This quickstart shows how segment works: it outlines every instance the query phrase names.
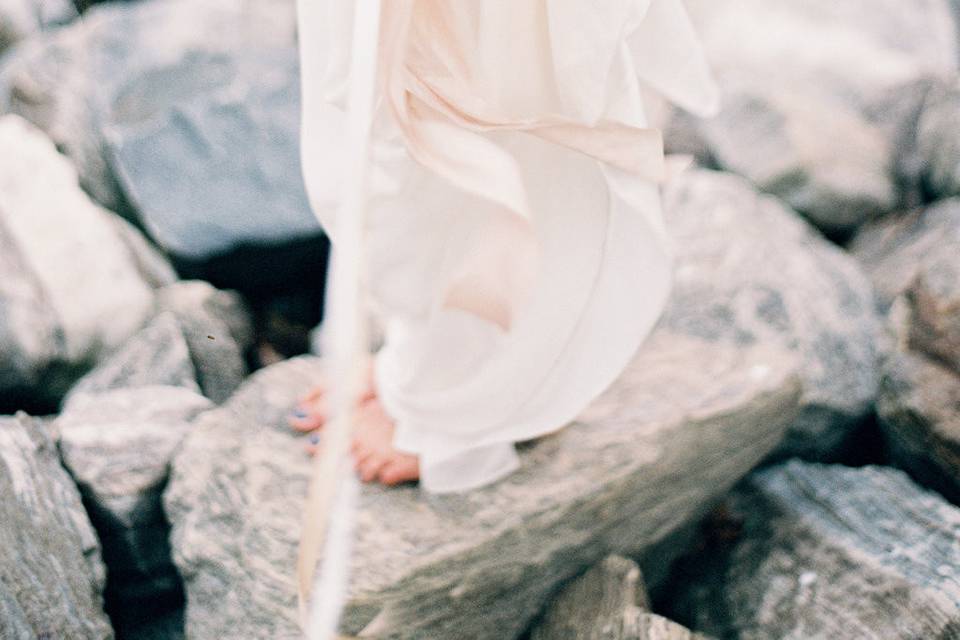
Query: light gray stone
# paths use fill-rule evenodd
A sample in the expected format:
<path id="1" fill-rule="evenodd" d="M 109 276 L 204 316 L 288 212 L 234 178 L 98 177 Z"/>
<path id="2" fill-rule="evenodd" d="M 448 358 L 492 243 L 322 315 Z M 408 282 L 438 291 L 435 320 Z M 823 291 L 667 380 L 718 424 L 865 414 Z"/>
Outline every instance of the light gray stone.
<path id="1" fill-rule="evenodd" d="M 74 395 L 99 393 L 120 388 L 132 388 L 155 385 L 180 387 L 200 392 L 189 348 L 176 315 L 168 311 L 159 314 L 143 329 L 131 338 L 124 347 L 78 381 L 64 400 L 66 405 Z"/>
<path id="2" fill-rule="evenodd" d="M 476 492 L 453 496 L 424 495 L 417 487 L 386 488 L 368 485 L 361 491 L 350 594 L 343 621 L 343 633 L 398 638 L 514 638 L 528 625 L 557 586 L 612 552 L 639 553 L 698 515 L 778 444 L 799 406 L 798 357 L 775 342 L 738 345 L 725 338 L 711 340 L 664 328 L 653 334 L 619 381 L 571 426 L 521 449 L 522 469 L 504 480 Z M 198 640 L 219 637 L 228 625 L 238 637 L 298 638 L 294 570 L 309 464 L 302 444 L 285 423 L 291 405 L 318 379 L 319 362 L 297 358 L 259 371 L 223 406 L 199 417 L 176 459 L 164 501 L 173 526 L 174 559 L 187 585 L 187 636 Z"/>
<path id="3" fill-rule="evenodd" d="M 118 233 L 110 213 L 93 204 L 79 188 L 75 170 L 40 131 L 15 115 L 0 117 L 0 148 L 16 149 L 16 153 L 0 154 L 0 243 L 4 276 L 0 285 L 0 369 L 0 393 L 34 396 L 54 402 L 84 370 L 123 344 L 146 320 L 153 309 L 154 294 Z"/>
<path id="4" fill-rule="evenodd" d="M 21 414 L 16 417 L 0 417 L 0 572 L 0 637 L 11 640 L 35 640 L 61 638 L 84 640 L 107 640 L 114 636 L 103 609 L 102 594 L 105 575 L 97 538 L 84 510 L 77 488 L 60 464 L 56 448 L 43 423 Z"/>
<path id="5" fill-rule="evenodd" d="M 170 460 L 188 431 L 193 417 L 213 405 L 196 391 L 170 386 L 143 386 L 123 388 L 94 393 L 72 395 L 64 410 L 54 423 L 64 464 L 78 484 L 103 547 L 103 558 L 109 570 L 106 598 L 119 633 L 126 637 L 126 631 L 165 613 L 178 611 L 183 599 L 181 582 L 171 560 L 168 540 L 169 526 L 161 506 L 161 493 L 167 481 Z"/>
<path id="6" fill-rule="evenodd" d="M 924 276 L 924 271 L 937 267 L 932 263 L 960 254 L 960 198 L 950 198 L 910 212 L 904 215 L 875 222 L 865 227 L 854 239 L 850 246 L 851 251 L 863 265 L 876 290 L 878 307 L 886 311 L 897 296 L 906 292 L 919 280 L 930 279 L 938 280 L 942 276 Z M 948 286 L 948 282 L 937 286 Z"/>
<path id="7" fill-rule="evenodd" d="M 609 556 L 567 585 L 551 603 L 545 615 L 531 633 L 531 640 L 706 640 L 705 636 L 691 632 L 680 625 L 649 611 L 649 604 L 638 565 L 633 561 L 620 556 Z"/>
<path id="8" fill-rule="evenodd" d="M 738 538 L 696 561 L 698 570 L 688 590 L 673 593 L 677 610 L 668 614 L 696 629 L 722 637 L 746 640 L 830 638 L 875 638 L 879 640 L 918 638 L 956 638 L 960 633 L 960 511 L 936 494 L 920 489 L 900 470 L 876 466 L 854 468 L 793 461 L 754 474 L 729 497 L 729 509 L 742 522 Z"/>
<path id="9" fill-rule="evenodd" d="M 253 343 L 253 328 L 249 313 L 241 297 L 233 292 L 218 290 L 203 281 L 184 281 L 159 289 L 157 297 L 157 307 L 160 312 L 169 312 L 173 314 L 187 343 L 197 378 L 204 395 L 219 403 L 227 399 L 240 384 L 248 372 L 243 352 Z"/>
<path id="10" fill-rule="evenodd" d="M 803 411 L 791 426 L 787 440 L 779 447 L 776 456 L 802 455 L 813 459 L 829 459 L 839 454 L 855 426 L 870 414 L 877 390 L 879 372 L 876 342 L 880 333 L 871 284 L 855 261 L 773 197 L 757 193 L 744 179 L 729 174 L 690 169 L 668 186 L 664 201 L 666 219 L 677 253 L 673 302 L 664 313 L 664 324 L 707 339 L 743 344 L 775 341 L 802 355 L 804 387 Z"/>
<path id="11" fill-rule="evenodd" d="M 683 116 L 673 130 L 697 130 L 706 159 L 749 178 L 763 190 L 778 195 L 829 233 L 844 234 L 867 220 L 895 209 L 900 199 L 896 177 L 905 134 L 915 128 L 916 108 L 924 93 L 918 89 L 927 79 L 955 76 L 958 64 L 956 31 L 948 0 L 917 0 L 913 2 L 859 0 L 840 3 L 824 0 L 797 3 L 790 0 L 738 0 L 720 3 L 709 0 L 691 0 L 687 3 L 722 90 L 722 111 L 717 117 L 700 121 Z M 698 147 L 687 133 L 678 139 L 687 150 Z"/>
<path id="12" fill-rule="evenodd" d="M 68 0 L 0 0 L 0 53 L 12 45 L 25 38 L 46 29 L 67 23 L 77 17 L 76 7 Z"/>

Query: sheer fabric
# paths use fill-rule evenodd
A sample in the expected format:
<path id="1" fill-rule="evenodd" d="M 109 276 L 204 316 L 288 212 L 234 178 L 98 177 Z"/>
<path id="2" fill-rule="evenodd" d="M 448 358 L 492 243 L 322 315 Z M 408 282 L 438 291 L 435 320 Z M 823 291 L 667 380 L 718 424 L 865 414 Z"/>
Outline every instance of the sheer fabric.
<path id="1" fill-rule="evenodd" d="M 513 444 L 558 429 L 571 420 L 619 375 L 659 318 L 671 289 L 673 250 L 662 220 L 658 183 L 665 177 L 661 133 L 648 125 L 640 88 L 652 89 L 696 115 L 711 116 L 719 108 L 719 94 L 681 0 L 388 0 L 384 4 L 378 101 L 371 154 L 372 174 L 366 233 L 366 281 L 373 308 L 383 319 L 386 340 L 376 359 L 376 385 L 385 409 L 397 422 L 395 446 L 420 456 L 422 487 L 435 492 L 462 491 L 495 481 L 518 467 Z M 344 101 L 350 76 L 351 3 L 344 0 L 317 0 L 301 19 L 303 98 L 302 155 L 310 202 L 336 246 L 336 205 L 342 173 Z"/>

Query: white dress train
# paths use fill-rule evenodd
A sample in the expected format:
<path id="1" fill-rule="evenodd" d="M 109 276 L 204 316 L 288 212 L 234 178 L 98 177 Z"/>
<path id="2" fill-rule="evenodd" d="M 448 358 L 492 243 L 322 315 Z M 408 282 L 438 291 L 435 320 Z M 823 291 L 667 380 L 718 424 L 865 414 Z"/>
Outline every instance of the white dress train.
<path id="1" fill-rule="evenodd" d="M 719 95 L 681 0 L 386 0 L 381 31 L 381 74 L 371 153 L 372 174 L 366 231 L 366 282 L 372 305 L 383 321 L 385 342 L 376 358 L 375 383 L 387 413 L 396 420 L 395 447 L 419 455 L 423 488 L 435 492 L 463 491 L 495 481 L 518 467 L 514 443 L 554 431 L 573 419 L 620 374 L 659 318 L 671 289 L 673 250 L 662 219 L 658 181 L 664 176 L 660 132 L 648 127 L 640 88 L 651 89 L 695 114 L 708 116 L 718 111 Z M 348 81 L 352 4 L 346 0 L 314 0 L 300 16 L 303 93 L 302 152 L 305 179 L 312 206 L 336 245 L 336 205 L 342 177 L 344 98 Z"/>

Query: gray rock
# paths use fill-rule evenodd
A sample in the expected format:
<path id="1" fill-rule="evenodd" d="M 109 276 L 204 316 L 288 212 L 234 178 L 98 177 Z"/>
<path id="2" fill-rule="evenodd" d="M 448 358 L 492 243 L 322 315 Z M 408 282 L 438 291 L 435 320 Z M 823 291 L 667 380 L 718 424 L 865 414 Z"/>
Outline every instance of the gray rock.
<path id="1" fill-rule="evenodd" d="M 939 269 L 936 265 L 953 255 L 960 253 L 960 198 L 951 198 L 936 203 L 926 208 L 918 209 L 899 217 L 893 217 L 867 225 L 851 242 L 850 250 L 863 265 L 865 271 L 873 282 L 877 297 L 877 308 L 886 311 L 897 296 L 905 293 L 920 280 L 939 279 L 935 274 L 924 275 L 924 270 Z"/>
<path id="2" fill-rule="evenodd" d="M 138 267 L 143 277 L 152 287 L 157 288 L 172 284 L 178 280 L 178 275 L 164 254 L 155 246 L 144 237 L 140 230 L 124 219 L 118 216 L 112 216 L 112 220 Z"/>
<path id="3" fill-rule="evenodd" d="M 305 195 L 299 159 L 299 78 L 295 46 L 288 46 L 275 51 L 258 52 L 247 57 L 197 56 L 183 59 L 180 64 L 132 79 L 116 100 L 113 123 L 105 130 L 113 166 L 126 196 L 153 237 L 172 254 L 194 260 L 221 254 L 244 244 L 274 245 L 295 238 L 316 235 L 321 230 Z"/>
<path id="4" fill-rule="evenodd" d="M 94 394 L 121 388 L 133 388 L 147 386 L 172 386 L 200 392 L 189 348 L 176 316 L 170 312 L 161 312 L 147 326 L 128 341 L 123 348 L 78 381 L 64 400 L 66 405 L 72 397 L 81 394 Z"/>
<path id="5" fill-rule="evenodd" d="M 53 426 L 58 434 L 63 462 L 77 482 L 103 546 L 103 558 L 109 570 L 106 598 L 119 634 L 126 636 L 126 631 L 166 611 L 176 611 L 182 603 L 182 585 L 171 559 L 168 541 L 169 525 L 162 510 L 161 493 L 167 481 L 170 461 L 196 415 L 212 406 L 209 400 L 189 389 L 166 386 L 143 386 L 72 396 Z"/>
<path id="6" fill-rule="evenodd" d="M 300 179 L 298 144 L 299 120 L 294 3 L 288 0 L 251 3 L 237 0 L 173 0 L 108 4 L 92 7 L 81 22 L 22 47 L 0 69 L 0 104 L 42 127 L 77 164 L 83 187 L 108 208 L 137 217 L 164 248 L 185 258 L 206 258 L 248 242 L 270 245 L 319 233 L 319 225 L 308 207 Z"/>
<path id="7" fill-rule="evenodd" d="M 710 340 L 663 328 L 650 337 L 622 378 L 577 421 L 558 433 L 521 448 L 522 469 L 504 480 L 476 492 L 454 496 L 425 495 L 415 487 L 391 488 L 364 485 L 360 497 L 352 583 L 343 623 L 344 633 L 365 632 L 373 637 L 514 638 L 530 623 L 557 585 L 613 552 L 637 554 L 696 516 L 777 445 L 796 412 L 800 391 L 796 356 L 773 341 L 740 346 L 726 339 Z M 176 459 L 164 501 L 173 526 L 174 559 L 187 585 L 187 637 L 198 639 L 220 637 L 228 625 L 238 637 L 298 638 L 294 569 L 309 467 L 302 441 L 286 426 L 286 416 L 298 397 L 316 382 L 321 367 L 314 359 L 296 359 L 256 372 L 225 405 L 199 417 Z"/>
<path id="8" fill-rule="evenodd" d="M 0 5 L 0 53 L 12 45 L 25 38 L 46 29 L 67 23 L 77 17 L 76 7 L 68 0 L 1 0 Z"/>
<path id="9" fill-rule="evenodd" d="M 204 395 L 219 403 L 227 399 L 240 384 L 248 372 L 243 352 L 253 343 L 253 329 L 250 316 L 243 301 L 236 293 L 218 290 L 207 283 L 199 281 L 184 281 L 159 289 L 157 297 L 157 307 L 159 311 L 173 313 L 188 345 L 197 378 Z"/>
<path id="10" fill-rule="evenodd" d="M 0 503 L 0 637 L 12 640 L 35 640 L 61 638 L 100 640 L 112 638 L 113 632 L 103 610 L 102 597 L 105 575 L 96 535 L 88 520 L 76 487 L 60 464 L 55 446 L 42 423 L 22 415 L 0 418 Z"/>
<path id="11" fill-rule="evenodd" d="M 924 183 L 929 193 L 935 198 L 942 198 L 960 195 L 960 79 L 955 78 L 950 82 L 938 83 L 927 95 L 918 126 L 918 141 L 919 153 L 924 162 Z"/>
<path id="12" fill-rule="evenodd" d="M 79 188 L 75 170 L 42 133 L 17 116 L 8 115 L 0 118 L 0 148 L 16 149 L 18 153 L 0 155 L 0 252 L 4 276 L 0 287 L 0 394 L 29 397 L 53 403 L 84 370 L 117 348 L 142 325 L 152 311 L 155 296 L 113 222 L 110 213 L 93 204 Z"/>
<path id="13" fill-rule="evenodd" d="M 923 354 L 901 346 L 884 358 L 883 373 L 877 405 L 879 421 L 887 442 L 892 460 L 919 481 L 935 488 L 955 502 L 960 502 L 960 374 Z"/>
<path id="14" fill-rule="evenodd" d="M 700 559 L 689 590 L 673 593 L 677 611 L 670 613 L 694 628 L 723 638 L 805 640 L 811 638 L 872 638 L 891 640 L 914 638 L 956 638 L 960 633 L 960 511 L 936 494 L 917 488 L 901 470 L 874 466 L 854 468 L 793 461 L 752 475 L 729 499 L 730 510 L 742 523 L 738 539 Z"/>
<path id="15" fill-rule="evenodd" d="M 721 114 L 699 122 L 685 116 L 673 130 L 696 129 L 709 158 L 723 168 L 743 174 L 765 191 L 776 194 L 828 232 L 843 233 L 876 216 L 893 210 L 898 203 L 895 171 L 904 133 L 914 128 L 915 105 L 922 96 L 915 88 L 927 78 L 955 76 L 958 64 L 956 32 L 948 0 L 921 0 L 908 4 L 892 0 L 865 0 L 837 3 L 826 0 L 798 3 L 787 0 L 740 0 L 718 3 L 707 0 L 692 0 L 687 3 L 723 91 Z M 697 147 L 687 134 L 679 139 L 687 149 Z"/>
<path id="16" fill-rule="evenodd" d="M 609 556 L 566 586 L 551 603 L 543 618 L 532 631 L 531 640 L 706 640 L 705 636 L 693 633 L 679 625 L 649 611 L 649 604 L 638 565 L 634 561 L 618 556 Z"/>
<path id="17" fill-rule="evenodd" d="M 871 285 L 855 260 L 820 236 L 815 229 L 770 196 L 758 194 L 744 179 L 729 174 L 691 169 L 674 181 L 665 194 L 665 212 L 678 257 L 673 301 L 664 314 L 663 322 L 671 327 L 708 339 L 742 344 L 775 341 L 802 355 L 804 388 L 803 411 L 791 426 L 787 440 L 777 449 L 776 457 L 795 455 L 824 460 L 838 456 L 854 427 L 870 413 L 878 385 L 877 339 L 880 332 Z"/>

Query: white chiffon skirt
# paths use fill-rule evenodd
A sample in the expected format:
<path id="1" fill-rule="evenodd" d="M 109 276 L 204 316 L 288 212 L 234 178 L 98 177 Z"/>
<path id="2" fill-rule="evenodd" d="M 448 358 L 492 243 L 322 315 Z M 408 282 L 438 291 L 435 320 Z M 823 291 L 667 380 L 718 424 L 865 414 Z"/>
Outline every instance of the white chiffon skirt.
<path id="1" fill-rule="evenodd" d="M 673 250 L 659 209 L 663 156 L 659 132 L 648 127 L 642 96 L 651 89 L 698 115 L 710 115 L 718 109 L 718 92 L 680 0 L 391 0 L 384 4 L 379 92 L 371 153 L 372 172 L 365 238 L 366 282 L 372 308 L 382 319 L 385 342 L 375 359 L 375 383 L 387 413 L 396 420 L 395 447 L 419 455 L 422 487 L 433 492 L 463 491 L 490 483 L 517 469 L 514 443 L 554 431 L 571 421 L 622 372 L 661 314 L 671 289 Z M 303 88 L 302 152 L 305 180 L 314 209 L 336 245 L 338 187 L 342 180 L 344 90 L 350 79 L 351 1 L 303 0 L 300 17 Z"/>

